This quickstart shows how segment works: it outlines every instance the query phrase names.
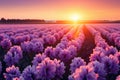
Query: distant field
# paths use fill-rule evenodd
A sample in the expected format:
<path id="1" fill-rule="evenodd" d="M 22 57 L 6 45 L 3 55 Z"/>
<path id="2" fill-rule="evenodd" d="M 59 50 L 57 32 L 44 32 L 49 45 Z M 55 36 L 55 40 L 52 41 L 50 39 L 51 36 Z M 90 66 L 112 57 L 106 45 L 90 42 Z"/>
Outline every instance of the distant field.
<path id="1" fill-rule="evenodd" d="M 120 77 L 120 51 L 119 53 L 120 47 L 120 24 L 85 24 L 87 25 L 81 24 L 0 24 L 0 80 L 5 80 L 3 79 L 10 80 L 118 80 L 117 77 Z"/>

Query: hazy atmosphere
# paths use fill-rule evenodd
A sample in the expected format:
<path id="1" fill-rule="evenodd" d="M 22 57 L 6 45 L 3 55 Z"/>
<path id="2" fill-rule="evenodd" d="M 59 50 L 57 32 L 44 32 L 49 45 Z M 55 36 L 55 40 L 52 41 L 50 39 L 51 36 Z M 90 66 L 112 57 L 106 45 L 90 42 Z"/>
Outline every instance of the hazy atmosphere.
<path id="1" fill-rule="evenodd" d="M 0 17 L 8 18 L 23 19 L 29 18 L 30 19 L 43 19 L 62 20 L 66 20 L 70 19 L 71 15 L 76 14 L 78 14 L 80 18 L 80 19 L 85 20 L 105 20 L 103 19 L 112 20 L 116 20 L 120 19 L 120 0 L 0 0 Z"/>

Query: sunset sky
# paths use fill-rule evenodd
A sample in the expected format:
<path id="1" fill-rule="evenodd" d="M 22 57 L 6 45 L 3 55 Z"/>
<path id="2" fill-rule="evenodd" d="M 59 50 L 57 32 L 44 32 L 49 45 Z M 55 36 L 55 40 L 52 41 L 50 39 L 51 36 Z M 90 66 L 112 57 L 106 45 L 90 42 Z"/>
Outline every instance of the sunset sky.
<path id="1" fill-rule="evenodd" d="M 55 20 L 66 20 L 70 19 L 70 17 L 74 14 L 80 15 L 79 16 L 80 18 L 84 20 L 107 20 L 116 20 L 120 19 L 120 0 L 0 0 L 0 18 L 2 17 L 6 18 L 25 19 L 38 19 Z"/>

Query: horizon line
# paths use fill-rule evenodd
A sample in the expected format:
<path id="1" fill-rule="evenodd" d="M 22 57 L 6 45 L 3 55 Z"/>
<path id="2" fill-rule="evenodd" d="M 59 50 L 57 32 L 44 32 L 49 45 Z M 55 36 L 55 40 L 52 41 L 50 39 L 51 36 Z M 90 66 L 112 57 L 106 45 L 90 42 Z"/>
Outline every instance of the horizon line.
<path id="1" fill-rule="evenodd" d="M 50 21 L 48 20 L 52 21 L 50 20 L 55 21 L 73 21 L 69 19 L 42 19 L 38 18 L 40 19 L 36 18 L 7 18 L 1 17 L 0 20 L 4 19 L 7 20 L 43 20 L 48 21 L 46 20 Z M 89 20 L 94 21 L 119 21 L 120 19 L 81 19 L 77 21 L 91 21 Z"/>

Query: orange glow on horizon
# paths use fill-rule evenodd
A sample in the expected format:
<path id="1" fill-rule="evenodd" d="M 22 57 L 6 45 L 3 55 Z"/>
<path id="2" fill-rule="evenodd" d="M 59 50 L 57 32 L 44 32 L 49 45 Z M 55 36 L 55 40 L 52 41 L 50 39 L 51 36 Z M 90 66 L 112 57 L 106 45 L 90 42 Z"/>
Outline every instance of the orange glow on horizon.
<path id="1" fill-rule="evenodd" d="M 82 16 L 80 14 L 76 13 L 75 13 L 71 15 L 70 14 L 70 19 L 68 20 L 71 20 L 73 22 L 74 26 L 77 26 L 77 22 L 78 24 L 79 20 L 82 20 Z"/>
<path id="2" fill-rule="evenodd" d="M 94 0 L 61 0 L 28 0 L 30 1 L 26 0 L 1 0 L 0 5 L 0 18 L 5 17 L 3 18 L 10 19 L 37 19 L 54 20 L 71 20 L 71 18 L 75 11 L 75 16 L 76 14 L 79 16 L 73 19 L 74 21 L 78 19 L 77 18 L 80 20 L 119 20 L 120 18 L 120 4 L 119 6 L 120 0 L 110 0 L 108 5 L 108 3 L 107 0 L 98 0 L 100 1 Z M 71 14 L 73 14 L 72 15 L 68 15 Z"/>

